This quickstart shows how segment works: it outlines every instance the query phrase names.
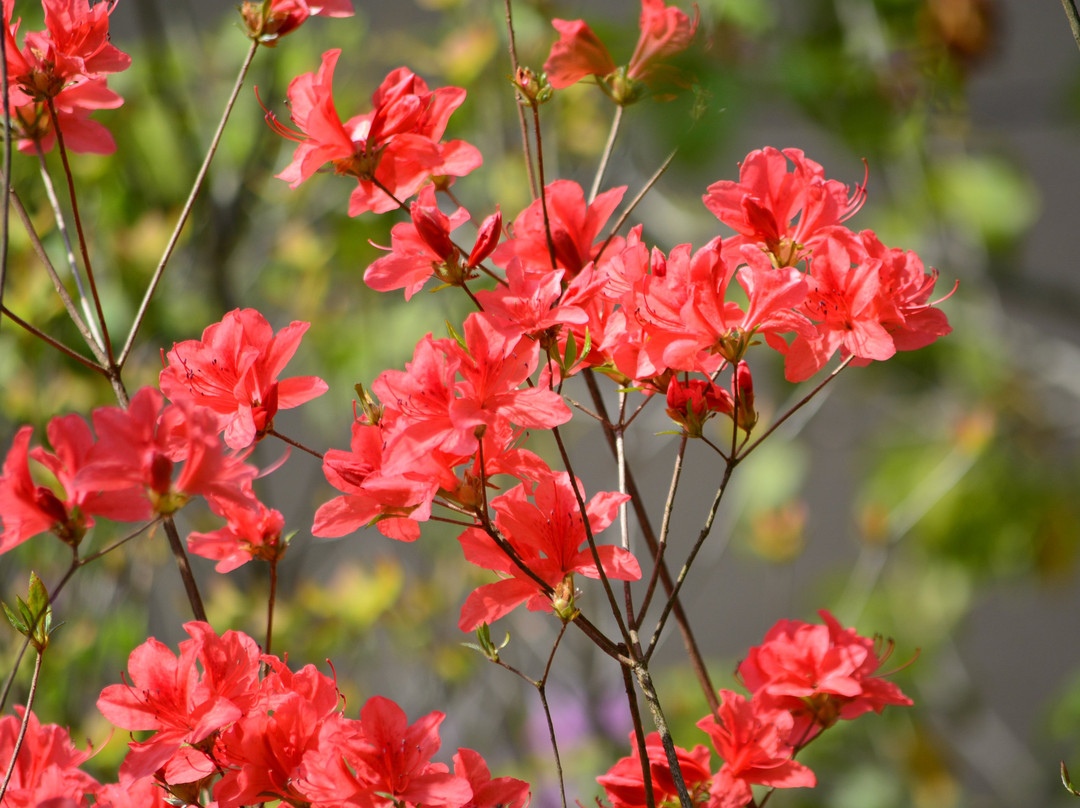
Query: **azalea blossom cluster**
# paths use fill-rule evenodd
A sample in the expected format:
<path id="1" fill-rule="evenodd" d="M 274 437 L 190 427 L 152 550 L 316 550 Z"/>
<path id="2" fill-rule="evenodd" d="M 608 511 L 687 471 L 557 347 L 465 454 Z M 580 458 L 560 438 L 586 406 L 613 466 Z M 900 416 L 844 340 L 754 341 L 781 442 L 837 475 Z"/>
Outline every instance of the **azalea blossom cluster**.
<path id="1" fill-rule="evenodd" d="M 275 562 L 285 551 L 282 514 L 257 500 L 252 483 L 260 470 L 246 462 L 249 447 L 268 433 L 277 410 L 294 407 L 326 392 L 326 383 L 316 377 L 279 378 L 309 324 L 296 321 L 276 334 L 262 315 L 251 309 L 231 311 L 222 321 L 205 329 L 202 339 L 175 344 L 159 379 L 161 391 L 146 387 L 136 393 L 127 408 L 103 407 L 93 411 L 93 431 L 77 413 L 53 418 L 46 429 L 53 451 L 30 446 L 32 427 L 20 428 L 0 476 L 0 518 L 5 526 L 0 538 L 1 553 L 40 533 L 52 532 L 76 551 L 96 516 L 123 522 L 141 522 L 175 513 L 194 497 L 204 498 L 214 512 L 228 520 L 225 527 L 210 533 L 193 532 L 187 539 L 191 552 L 217 560 L 220 573 L 231 570 L 255 558 Z M 55 487 L 36 483 L 30 471 L 30 459 L 54 477 Z"/>
<path id="2" fill-rule="evenodd" d="M 67 148 L 72 151 L 107 154 L 115 151 L 115 142 L 107 128 L 88 117 L 94 110 L 118 108 L 124 100 L 107 87 L 107 75 L 128 69 L 132 59 L 110 43 L 108 33 L 109 16 L 115 8 L 115 1 L 91 4 L 89 0 L 42 0 L 45 14 L 45 30 L 25 32 L 21 48 L 16 37 L 22 20 L 12 21 L 15 0 L 4 0 L 3 6 L 7 69 L 9 109 L 19 150 L 31 154 L 51 151 L 60 129 Z"/>
<path id="3" fill-rule="evenodd" d="M 720 179 L 703 188 L 703 205 L 733 233 L 713 235 L 704 245 L 653 245 L 646 222 L 621 230 L 633 210 L 626 187 L 586 190 L 568 178 L 536 183 L 533 201 L 517 212 L 469 211 L 450 188 L 483 164 L 476 146 L 446 137 L 452 113 L 466 101 L 462 87 L 431 87 L 407 67 L 394 68 L 371 94 L 371 109 L 342 119 L 331 88 L 341 50 L 329 50 L 317 70 L 295 77 L 288 88 L 290 127 L 267 110 L 269 126 L 298 146 L 279 177 L 294 188 L 323 172 L 351 178 L 349 215 L 397 213 L 388 245 L 363 273 L 371 289 L 413 297 L 431 281 L 466 294 L 475 310 L 445 336 L 423 335 L 403 369 L 388 369 L 355 391 L 348 447 L 318 452 L 277 431 L 275 417 L 329 391 L 317 375 L 283 376 L 311 323 L 296 321 L 277 329 L 255 308 L 235 309 L 194 337 L 163 350 L 158 384 L 127 396 L 120 378 L 123 362 L 96 345 L 121 405 L 54 417 L 45 428 L 49 445 L 32 446 L 33 428 L 19 428 L 0 472 L 0 554 L 46 532 L 71 548 L 72 571 L 127 540 L 87 556 L 82 545 L 98 518 L 164 530 L 178 558 L 195 614 L 177 654 L 153 638 L 131 652 L 126 680 L 103 689 L 97 707 L 115 727 L 148 735 L 131 742 L 116 784 L 101 786 L 77 768 L 86 760 L 63 731 L 26 712 L 26 737 L 4 805 L 232 807 L 273 801 L 305 808 L 526 807 L 530 787 L 512 778 L 493 779 L 480 753 L 461 748 L 450 766 L 434 761 L 442 712 L 414 722 L 388 697 L 369 698 L 356 719 L 346 718 L 335 679 L 269 654 L 277 566 L 290 543 L 283 514 L 258 500 L 257 481 L 289 460 L 260 470 L 248 462 L 256 442 L 277 439 L 318 457 L 333 494 L 315 511 L 310 533 L 341 538 L 370 525 L 396 541 L 415 542 L 430 519 L 456 525 L 464 559 L 490 576 L 463 600 L 457 627 L 477 634 L 486 657 L 499 663 L 488 626 L 519 608 L 553 615 L 560 631 L 540 683 L 541 693 L 564 630 L 577 626 L 655 701 L 647 664 L 682 585 L 666 579 L 668 514 L 657 544 L 620 441 L 640 410 L 664 406 L 682 446 L 699 440 L 724 469 L 717 505 L 732 471 L 762 440 L 753 373 L 766 362 L 781 363 L 789 383 L 807 382 L 831 365 L 865 364 L 928 345 L 951 330 L 933 295 L 937 277 L 914 253 L 885 246 L 872 231 L 847 227 L 866 197 L 866 181 L 853 187 L 831 178 L 799 149 L 756 148 L 741 162 L 738 180 Z M 708 747 L 680 748 L 664 732 L 632 734 L 633 752 L 598 779 L 613 808 L 689 803 L 725 808 L 755 805 L 753 788 L 812 787 L 815 777 L 794 755 L 837 721 L 911 701 L 878 673 L 890 651 L 821 612 L 824 624 L 780 621 L 738 668 L 749 695 L 703 687 L 713 709 L 698 723 L 723 762 L 714 768 Z M 21 149 L 46 150 L 60 133 L 69 148 L 106 151 L 112 136 L 86 118 L 89 98 L 112 98 L 103 78 L 131 61 L 107 41 L 108 2 L 45 0 L 47 31 L 26 34 L 19 50 L 12 0 L 4 0 L 10 90 Z M 552 93 L 591 78 L 617 106 L 616 126 L 628 104 L 691 82 L 672 62 L 694 39 L 699 19 L 659 0 L 642 0 L 639 43 L 622 67 L 584 21 L 553 21 L 558 36 L 540 73 L 516 65 L 513 92 L 535 114 Z M 266 646 L 235 630 L 219 634 L 206 622 L 173 515 L 198 499 L 226 523 L 216 531 L 189 533 L 186 548 L 227 572 L 253 560 L 269 563 L 271 580 Z M 316 16 L 351 15 L 348 0 L 247 0 L 239 9 L 253 54 Z M 600 490 L 576 474 L 561 432 L 577 411 L 587 412 L 607 429 L 619 466 L 619 491 Z M 619 543 L 599 540 L 632 506 L 650 550 L 635 554 L 628 518 Z M 12 716 L 0 720 L 0 759 L 8 759 L 22 731 Z M 661 580 L 668 599 L 648 647 L 645 621 Z M 613 382 L 621 401 L 617 425 L 605 414 L 600 380 Z M 611 638 L 591 621 L 606 597 L 621 633 Z M 529 442 L 537 432 L 552 435 L 562 462 L 555 463 Z M 596 413 L 566 394 L 580 378 L 590 388 Z M 610 582 L 624 582 L 625 611 L 617 604 Z M 37 605 L 50 601 L 38 579 Z M 686 569 L 713 523 L 710 516 Z"/>
<path id="4" fill-rule="evenodd" d="M 891 652 L 891 644 L 881 649 L 876 641 L 842 627 L 828 611 L 819 612 L 825 625 L 783 620 L 774 626 L 739 666 L 738 673 L 751 696 L 721 689 L 719 711 L 696 722 L 722 760 L 719 770 L 712 771 L 710 750 L 701 743 L 690 750 L 676 748 L 682 776 L 695 803 L 714 808 L 743 808 L 754 803 L 753 785 L 775 788 L 812 787 L 817 781 L 811 769 L 793 759 L 797 752 L 839 719 L 851 719 L 870 711 L 879 713 L 888 705 L 909 705 L 913 703 L 893 684 L 876 673 Z M 636 745 L 631 755 L 618 761 L 606 774 L 597 778 L 613 808 L 642 808 L 650 802 Z M 668 804 L 678 799 L 670 764 L 656 732 L 645 739 L 654 805 Z"/>
<path id="5" fill-rule="evenodd" d="M 32 714 L 26 744 L 3 804 L 12 806 L 69 805 L 85 808 L 91 795 L 100 808 L 161 808 L 170 805 L 236 808 L 279 800 L 282 805 L 312 808 L 417 806 L 421 804 L 451 808 L 524 808 L 530 799 L 528 783 L 507 777 L 493 779 L 481 754 L 461 748 L 453 757 L 454 769 L 431 760 L 441 746 L 438 729 L 445 715 L 435 711 L 410 724 L 404 711 L 390 699 L 374 696 L 360 710 L 360 718 L 346 718 L 335 680 L 309 665 L 295 672 L 277 656 L 261 654 L 255 641 L 243 632 L 228 631 L 219 636 L 207 623 L 191 622 L 183 627 L 191 638 L 180 643 L 178 655 L 153 637 L 135 649 L 128 660 L 128 681 L 103 688 L 97 706 L 108 720 L 121 729 L 151 733 L 144 741 L 131 741 L 116 784 L 102 785 L 78 768 L 91 754 L 75 750 L 66 731 L 54 725 L 42 726 Z M 10 759 L 19 720 L 10 715 L 0 720 L 0 754 Z"/>

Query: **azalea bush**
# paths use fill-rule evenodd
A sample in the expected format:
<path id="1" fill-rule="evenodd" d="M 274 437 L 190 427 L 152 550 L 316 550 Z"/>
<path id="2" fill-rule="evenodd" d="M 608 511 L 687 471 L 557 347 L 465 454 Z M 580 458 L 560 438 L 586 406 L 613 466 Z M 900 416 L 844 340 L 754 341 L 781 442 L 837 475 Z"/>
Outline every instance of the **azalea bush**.
<path id="1" fill-rule="evenodd" d="M 693 632 L 709 616 L 687 612 L 681 595 L 741 465 L 844 372 L 928 346 L 950 332 L 936 276 L 917 255 L 848 225 L 865 200 L 866 182 L 846 185 L 795 146 L 756 148 L 729 178 L 709 178 L 698 191 L 724 235 L 662 251 L 634 215 L 671 160 L 637 188 L 605 185 L 626 110 L 695 96 L 695 77 L 678 59 L 696 44 L 697 10 L 642 0 L 637 46 L 623 63 L 584 20 L 553 20 L 553 43 L 541 67 L 518 63 L 511 3 L 506 3 L 509 84 L 524 152 L 526 206 L 467 207 L 457 196 L 486 166 L 480 147 L 446 135 L 454 112 L 469 102 L 465 88 L 430 86 L 407 66 L 394 69 L 376 86 L 364 110 L 340 110 L 333 97 L 340 48 L 288 83 L 286 106 L 260 96 L 269 130 L 297 145 L 277 178 L 292 187 L 347 182 L 349 217 L 393 216 L 388 246 L 362 273 L 371 290 L 412 298 L 426 288 L 457 296 L 470 312 L 416 342 L 411 361 L 343 391 L 288 365 L 320 322 L 273 322 L 258 309 L 241 305 L 161 352 L 157 383 L 131 390 L 127 367 L 184 228 L 191 221 L 225 127 L 265 126 L 231 116 L 253 59 L 274 54 L 311 16 L 348 17 L 348 0 L 243 2 L 239 20 L 250 45 L 218 128 L 129 324 L 120 325 L 102 302 L 112 278 L 97 265 L 71 164 L 81 152 L 109 154 L 116 145 L 99 112 L 122 104 L 107 78 L 136 65 L 108 39 L 111 4 L 45 0 L 44 31 L 24 31 L 12 1 L 4 5 L 9 153 L 39 162 L 61 244 L 44 243 L 13 182 L 9 203 L 70 318 L 70 334 L 56 336 L 4 305 L 3 314 L 113 393 L 116 404 L 50 418 L 42 440 L 29 425 L 16 431 L 0 475 L 0 553 L 30 542 L 70 559 L 65 574 L 48 583 L 31 573 L 28 591 L 7 604 L 8 620 L 26 640 L 3 693 L 7 702 L 20 664 L 33 665 L 25 703 L 0 720 L 3 804 L 247 806 L 523 806 L 540 796 L 523 780 L 490 770 L 483 751 L 464 748 L 439 761 L 441 710 L 416 718 L 389 693 L 346 705 L 334 667 L 293 664 L 273 633 L 279 575 L 295 539 L 350 537 L 369 526 L 398 543 L 422 542 L 437 522 L 453 529 L 465 560 L 488 576 L 461 601 L 457 625 L 477 654 L 531 687 L 544 715 L 559 800 L 575 800 L 563 781 L 559 715 L 548 702 L 548 683 L 568 635 L 579 635 L 616 671 L 631 730 L 622 756 L 595 773 L 603 802 L 612 806 L 762 806 L 779 789 L 812 788 L 817 776 L 797 756 L 840 722 L 912 702 L 890 679 L 892 642 L 859 634 L 822 608 L 818 622 L 782 619 L 746 652 L 736 671 L 741 690 L 717 686 Z M 103 683 L 96 707 L 131 742 L 114 781 L 104 785 L 81 768 L 91 756 L 35 710 L 40 671 L 64 636 L 65 588 L 86 566 L 108 564 L 143 541 L 168 544 L 191 613 L 170 616 L 188 637 L 176 647 L 140 637 L 118 682 Z M 589 187 L 550 174 L 541 121 L 554 96 L 584 81 L 611 104 L 613 125 Z M 265 628 L 257 637 L 222 623 L 206 606 L 188 553 L 215 561 L 217 574 L 252 564 L 267 566 Z M 653 675 L 661 640 L 676 627 L 706 706 L 695 737 L 676 737 Z M 295 526 L 262 493 L 270 482 L 293 473 L 306 454 L 318 459 L 332 494 Z M 351 423 L 332 448 L 313 447 L 280 429 L 278 415 L 330 395 Z M 666 413 L 668 428 L 647 438 L 674 446 L 667 491 L 644 491 L 629 442 L 656 409 Z M 715 489 L 688 548 L 673 538 L 674 514 L 701 506 L 685 497 L 684 462 L 691 445 L 706 453 Z M 554 629 L 538 670 L 526 669 L 499 630 L 520 606 Z M 573 443 L 585 426 L 599 432 L 610 453 L 611 475 L 589 480 Z M 791 405 L 776 411 L 760 407 L 753 382 L 776 366 L 794 392 Z M 216 529 L 183 531 L 176 517 L 202 502 L 215 517 Z M 276 442 L 279 456 L 261 464 L 257 450 Z"/>

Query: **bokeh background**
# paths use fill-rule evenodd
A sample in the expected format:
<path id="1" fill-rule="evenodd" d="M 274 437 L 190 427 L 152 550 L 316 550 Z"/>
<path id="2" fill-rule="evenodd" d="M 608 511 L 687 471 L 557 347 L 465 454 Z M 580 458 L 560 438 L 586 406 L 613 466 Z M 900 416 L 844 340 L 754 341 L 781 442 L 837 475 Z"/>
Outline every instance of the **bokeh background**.
<path id="1" fill-rule="evenodd" d="M 699 40 L 681 64 L 698 76 L 708 104 L 693 126 L 690 98 L 629 108 L 607 181 L 636 191 L 673 148 L 679 154 L 632 219 L 664 250 L 725 232 L 699 201 L 709 182 L 737 178 L 737 161 L 759 146 L 800 147 L 831 176 L 854 185 L 870 165 L 869 200 L 852 225 L 876 230 L 886 244 L 913 249 L 939 271 L 954 334 L 921 352 L 843 374 L 806 416 L 794 419 L 744 468 L 684 593 L 717 685 L 731 687 L 736 662 L 778 618 L 814 619 L 817 608 L 831 608 L 843 622 L 895 639 L 895 679 L 917 704 L 832 731 L 804 753 L 821 785 L 774 795 L 775 805 L 840 808 L 991 808 L 1069 805 L 1056 773 L 1061 758 L 1080 768 L 1080 569 L 1080 317 L 1077 229 L 1080 225 L 1080 55 L 1058 2 L 1025 0 L 700 0 Z M 274 48 L 259 53 L 190 226 L 152 308 L 127 375 L 129 389 L 156 381 L 161 352 L 239 306 L 256 306 L 279 328 L 293 318 L 314 323 L 289 371 L 320 374 L 331 386 L 327 396 L 277 419 L 278 429 L 319 448 L 347 446 L 354 385 L 408 360 L 417 339 L 469 310 L 451 294 L 421 294 L 409 305 L 364 287 L 362 271 L 388 242 L 394 216 L 347 218 L 349 182 L 325 175 L 293 191 L 272 176 L 287 163 L 291 145 L 266 128 L 252 86 L 281 117 L 290 77 L 316 69 L 323 50 L 342 47 L 334 91 L 343 116 L 364 110 L 383 75 L 404 62 L 430 82 L 470 89 L 449 130 L 482 149 L 485 168 L 454 187 L 478 218 L 499 203 L 508 217 L 529 202 L 510 88 L 503 5 L 492 0 L 361 3 L 351 20 L 313 20 Z M 397 545 L 371 529 L 334 542 L 310 537 L 311 513 L 333 494 L 314 459 L 298 453 L 259 489 L 298 532 L 283 565 L 274 645 L 297 664 L 332 659 L 352 715 L 375 692 L 397 699 L 413 719 L 433 709 L 445 710 L 444 752 L 470 745 L 487 756 L 495 772 L 530 778 L 538 806 L 554 805 L 553 769 L 536 693 L 463 646 L 455 619 L 468 591 L 489 579 L 465 567 L 453 535 L 433 524 L 416 545 Z M 247 46 L 230 3 L 133 0 L 113 12 L 113 43 L 133 56 L 133 67 L 110 81 L 127 103 L 99 116 L 120 142 L 116 156 L 76 158 L 75 169 L 110 323 L 125 332 L 175 219 Z M 102 686 L 118 681 L 128 653 L 149 634 L 175 645 L 189 611 L 160 536 L 82 570 L 56 606 L 64 626 L 47 660 L 36 712 L 105 748 L 88 765 L 110 779 L 125 748 L 92 707 Z M 628 751 L 619 672 L 572 636 L 556 658 L 550 689 L 573 798 L 589 805 L 600 790 L 591 779 Z M 0 434 L 5 448 L 21 423 L 43 426 L 51 415 L 112 403 L 108 386 L 5 321 L 0 326 Z M 589 183 L 613 110 L 596 87 L 578 85 L 543 108 L 548 173 Z M 514 16 L 522 62 L 539 69 L 555 36 L 550 17 L 585 18 L 623 62 L 636 42 L 636 2 L 516 2 Z M 15 227 L 5 304 L 37 326 L 74 344 L 76 336 L 19 228 Z M 263 632 L 267 571 L 252 565 L 223 577 L 195 558 L 214 626 Z M 658 686 L 682 746 L 706 742 L 692 724 L 706 709 L 674 636 L 661 647 Z M 630 443 L 631 460 L 658 510 L 674 450 L 662 412 L 655 407 Z M 63 548 L 43 536 L 0 558 L 0 596 L 10 604 L 31 567 L 54 582 L 69 563 Z M 528 615 L 506 620 L 508 661 L 537 677 L 554 635 L 553 620 Z M 705 452 L 693 452 L 675 536 L 687 543 L 695 535 L 720 473 Z M 61 247 L 33 160 L 17 157 L 13 179 L 54 255 Z M 601 438 L 580 427 L 572 451 L 589 491 L 615 488 Z M 764 419 L 796 400 L 777 367 L 756 377 Z M 216 528 L 212 515 L 189 508 L 181 530 Z M 16 654 L 13 632 L 0 632 L 5 672 Z M 15 10 L 32 30 L 41 10 L 20 1 Z M 268 465 L 284 446 L 263 444 L 255 459 Z M 116 536 L 104 525 L 91 548 Z M 29 670 L 19 677 L 15 697 L 24 696 Z"/>

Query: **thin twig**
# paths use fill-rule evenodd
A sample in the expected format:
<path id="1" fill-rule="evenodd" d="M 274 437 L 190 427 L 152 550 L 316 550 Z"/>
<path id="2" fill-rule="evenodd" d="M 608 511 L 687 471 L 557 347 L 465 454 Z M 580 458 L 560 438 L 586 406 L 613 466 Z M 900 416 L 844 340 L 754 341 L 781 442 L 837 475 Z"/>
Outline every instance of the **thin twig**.
<path id="1" fill-rule="evenodd" d="M 633 736 L 639 757 L 646 803 L 646 808 L 656 808 L 654 791 L 652 783 L 651 766 L 645 741 L 646 735 L 642 724 L 638 702 L 630 669 L 624 666 L 622 669 L 624 688 L 630 710 L 633 727 Z"/>
<path id="2" fill-rule="evenodd" d="M 678 152 L 678 147 L 672 151 L 623 212 L 613 226 L 604 242 L 594 258 L 594 261 L 599 262 L 600 258 L 613 239 L 636 207 L 666 171 Z"/>
<path id="3" fill-rule="evenodd" d="M 8 85 L 7 56 L 7 30 L 0 39 L 0 94 L 3 107 L 2 111 L 4 140 L 2 168 L 0 166 L 0 176 L 3 182 L 2 199 L 0 211 L 0 305 L 2 307 L 8 262 L 9 242 L 10 187 L 9 183 L 12 162 L 11 113 L 9 104 L 10 96 L 10 89 Z"/>
<path id="4" fill-rule="evenodd" d="M 172 517 L 168 515 L 163 522 L 165 531 L 185 588 L 195 619 L 204 622 L 208 622 L 204 606 L 185 551 Z"/>
<path id="5" fill-rule="evenodd" d="M 521 133 L 525 161 L 530 185 L 531 197 L 534 201 L 538 196 L 537 181 L 529 143 L 528 128 L 524 109 L 517 91 L 515 88 L 515 100 Z M 516 49 L 516 41 L 511 8 L 511 0 L 504 0 L 505 16 L 508 35 L 508 47 L 511 60 L 512 74 L 516 83 L 520 67 Z"/>
<path id="6" fill-rule="evenodd" d="M 9 310 L 6 306 L 0 306 L 0 312 L 18 325 L 56 349 L 92 370 L 107 375 L 106 369 L 89 359 L 81 355 L 73 349 L 41 331 Z"/>
<path id="7" fill-rule="evenodd" d="M 1 805 L 14 771 L 16 763 L 24 741 L 28 726 L 39 680 L 43 654 L 39 649 L 37 655 L 26 706 L 19 732 L 3 782 L 0 786 L 0 803 Z"/>
<path id="8" fill-rule="evenodd" d="M 623 105 L 617 104 L 608 138 L 601 156 L 600 162 L 590 190 L 588 204 L 592 204 L 597 195 L 610 159 L 620 126 L 624 109 Z"/>
<path id="9" fill-rule="evenodd" d="M 835 379 L 853 360 L 855 356 L 849 356 L 841 362 L 839 366 L 780 418 L 774 423 L 748 447 L 742 451 L 733 460 L 738 463 L 752 452 L 770 435 L 785 422 L 796 412 L 808 403 L 827 385 Z"/>
<path id="10" fill-rule="evenodd" d="M 653 559 L 653 569 L 639 613 L 635 620 L 635 628 L 641 625 L 651 602 L 660 573 L 664 568 L 663 559 L 669 533 L 671 519 L 673 514 L 675 497 L 680 479 L 688 438 L 685 432 L 681 439 L 679 448 L 677 452 L 668 493 L 665 503 L 660 533 Z"/>
<path id="11" fill-rule="evenodd" d="M 321 460 L 325 459 L 323 454 L 283 434 L 270 427 L 265 434 L 275 437 L 290 445 L 303 451 Z"/>
<path id="12" fill-rule="evenodd" d="M 710 533 L 720 504 L 737 461 L 727 464 L 719 487 L 711 505 L 704 524 L 695 543 L 687 557 L 676 579 L 649 643 L 644 660 L 648 661 L 658 644 L 659 639 L 667 619 L 675 603 L 682 585 L 686 578 L 699 550 Z"/>
<path id="13" fill-rule="evenodd" d="M 1071 30 L 1078 47 L 1080 47 L 1080 13 L 1077 8 L 1075 0 L 1061 0 L 1069 21 Z"/>
<path id="14" fill-rule="evenodd" d="M 540 188 L 540 198 L 544 223 L 546 241 L 552 269 L 557 269 L 557 255 L 551 227 L 547 202 L 547 196 L 541 132 L 538 107 L 534 101 L 531 106 L 536 144 L 536 158 L 538 177 Z"/>
<path id="15" fill-rule="evenodd" d="M 84 321 L 49 257 L 19 196 L 14 190 L 10 190 L 9 199 L 25 229 L 35 253 L 45 268 L 70 318 L 103 368 L 107 362 L 107 357 L 95 340 L 91 331 Z"/>
<path id="16" fill-rule="evenodd" d="M 129 356 L 134 344 L 135 339 L 147 312 L 150 302 L 193 208 L 195 201 L 203 186 L 207 174 L 218 147 L 226 125 L 244 82 L 246 75 L 258 48 L 258 43 L 253 41 L 242 64 L 232 91 L 226 103 L 223 114 L 178 220 L 147 288 L 122 351 L 117 361 L 118 366 L 122 367 Z"/>
<path id="17" fill-rule="evenodd" d="M 57 149 L 60 155 L 68 187 L 70 202 L 81 254 L 99 326 L 102 345 L 110 368 L 115 366 L 111 341 L 90 258 L 88 245 L 83 227 L 72 173 L 55 105 L 52 98 L 47 98 L 46 103 L 56 138 Z"/>
<path id="18" fill-rule="evenodd" d="M 49 201 L 52 208 L 55 222 L 65 247 L 65 254 L 70 271 L 74 280 L 88 327 L 94 339 L 94 343 L 104 351 L 102 338 L 98 331 L 89 308 L 89 301 L 83 286 L 80 273 L 64 215 L 51 178 L 48 172 L 45 155 L 39 142 L 35 141 L 35 149 L 37 153 L 42 181 Z"/>
<path id="19" fill-rule="evenodd" d="M 690 662 L 704 696 L 715 714 L 719 707 L 716 690 L 713 685 L 688 617 L 677 596 L 672 610 Z M 631 504 L 650 553 L 660 559 L 660 580 L 669 596 L 674 589 L 674 582 L 659 550 L 659 545 L 644 504 L 644 499 L 631 469 L 627 468 L 627 490 L 631 497 Z M 604 434 L 613 456 L 616 452 L 614 436 L 600 389 L 593 371 L 589 369 L 584 374 L 587 386 L 604 428 Z"/>
<path id="20" fill-rule="evenodd" d="M 595 538 L 586 509 L 586 505 L 576 477 L 573 471 L 569 455 L 561 436 L 558 426 L 551 429 L 568 475 L 570 484 L 576 499 L 591 554 L 621 636 L 629 649 L 631 658 L 633 658 L 633 641 L 614 594 L 609 578 L 600 558 Z"/>
<path id="21" fill-rule="evenodd" d="M 540 681 L 536 684 L 546 719 L 558 777 L 562 804 L 562 808 L 567 808 L 564 774 L 557 742 L 553 720 L 546 696 L 546 686 L 556 651 L 566 631 L 567 623 L 564 621 L 554 643 L 546 664 L 544 673 Z"/>
<path id="22" fill-rule="evenodd" d="M 671 776 L 680 800 L 681 808 L 694 808 L 693 804 L 682 774 L 681 767 L 671 734 L 661 707 L 645 661 L 634 666 L 634 671 L 640 687 L 652 714 L 655 725 L 660 735 L 668 761 Z"/>
<path id="23" fill-rule="evenodd" d="M 268 655 L 271 654 L 274 609 L 276 601 L 277 579 L 277 566 L 278 558 L 275 557 L 269 560 L 269 590 L 267 614 L 266 635 L 265 643 L 263 649 L 263 653 Z"/>

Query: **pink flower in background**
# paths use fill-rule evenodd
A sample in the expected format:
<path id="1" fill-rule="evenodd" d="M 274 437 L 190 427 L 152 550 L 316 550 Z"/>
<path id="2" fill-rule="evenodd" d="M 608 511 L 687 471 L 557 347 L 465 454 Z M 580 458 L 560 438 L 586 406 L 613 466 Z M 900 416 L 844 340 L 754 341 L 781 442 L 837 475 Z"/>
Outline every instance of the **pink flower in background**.
<path id="1" fill-rule="evenodd" d="M 264 316 L 255 309 L 237 309 L 225 315 L 222 321 L 205 328 L 201 339 L 176 343 L 167 355 L 168 365 L 159 376 L 160 389 L 174 402 L 187 402 L 215 413 L 227 445 L 235 449 L 245 448 L 263 437 L 273 426 L 273 420 L 277 410 L 293 408 L 322 394 L 328 389 L 325 381 L 315 376 L 278 378 L 296 351 L 310 323 L 295 321 L 275 334 Z"/>

